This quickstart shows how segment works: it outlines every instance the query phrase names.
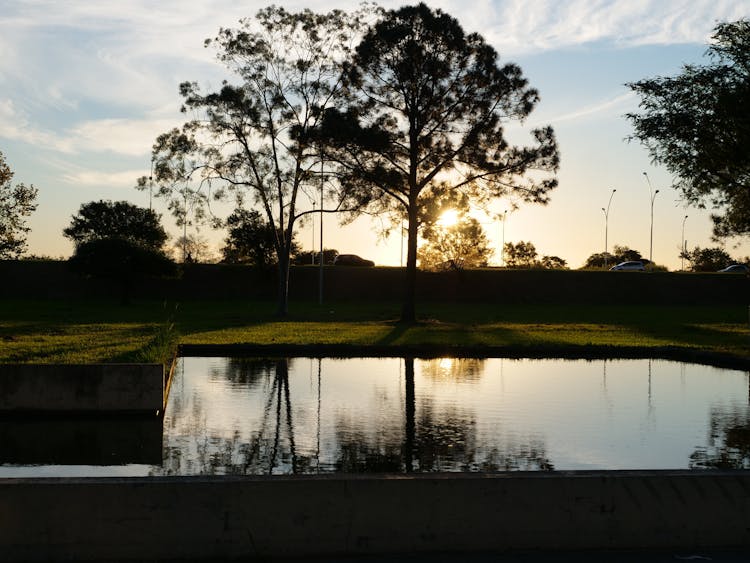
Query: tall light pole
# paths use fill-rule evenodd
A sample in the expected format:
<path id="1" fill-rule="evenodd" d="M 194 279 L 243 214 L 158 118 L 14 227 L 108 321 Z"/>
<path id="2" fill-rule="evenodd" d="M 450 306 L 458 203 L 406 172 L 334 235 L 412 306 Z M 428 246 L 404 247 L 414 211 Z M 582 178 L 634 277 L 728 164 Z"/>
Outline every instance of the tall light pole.
<path id="1" fill-rule="evenodd" d="M 501 266 L 504 267 L 505 265 L 504 255 L 505 235 L 505 225 L 507 213 L 507 210 L 504 210 L 502 217 L 502 232 L 501 255 Z"/>
<path id="2" fill-rule="evenodd" d="M 681 258 L 681 271 L 684 271 L 684 255 L 686 251 L 685 232 L 685 223 L 689 215 L 685 215 L 682 224 L 681 252 L 680 256 Z"/>
<path id="3" fill-rule="evenodd" d="M 608 216 L 613 196 L 617 189 L 612 189 L 607 208 L 601 208 L 604 214 L 605 218 L 605 238 L 604 261 L 604 265 L 606 269 L 608 262 Z"/>
<path id="4" fill-rule="evenodd" d="M 311 217 L 312 221 L 311 232 L 312 236 L 311 255 L 311 265 L 315 265 L 315 214 L 316 202 L 313 200 L 312 205 L 313 211 Z"/>
<path id="5" fill-rule="evenodd" d="M 324 169 L 323 154 L 321 149 L 321 171 L 320 194 L 320 254 L 319 277 L 319 304 L 323 304 L 323 276 L 324 260 L 323 237 L 323 218 L 324 196 Z"/>
<path id="6" fill-rule="evenodd" d="M 403 267 L 403 260 L 404 238 L 404 220 L 402 219 L 400 228 L 401 234 L 400 259 L 400 266 Z"/>
<path id="7" fill-rule="evenodd" d="M 653 264 L 652 254 L 653 246 L 653 215 L 654 201 L 656 196 L 659 192 L 658 189 L 654 191 L 652 190 L 652 186 L 649 178 L 646 172 L 644 170 L 643 174 L 646 178 L 649 187 L 650 195 L 650 219 L 651 217 L 650 226 L 650 239 L 649 262 Z"/>

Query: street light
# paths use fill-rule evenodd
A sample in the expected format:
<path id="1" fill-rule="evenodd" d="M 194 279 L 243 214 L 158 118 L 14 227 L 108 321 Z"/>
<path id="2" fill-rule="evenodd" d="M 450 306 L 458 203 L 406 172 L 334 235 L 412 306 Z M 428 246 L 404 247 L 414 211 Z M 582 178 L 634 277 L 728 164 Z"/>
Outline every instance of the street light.
<path id="1" fill-rule="evenodd" d="M 686 251 L 685 232 L 685 223 L 689 215 L 685 215 L 682 224 L 682 233 L 681 256 L 680 254 L 681 260 L 681 271 L 684 271 L 684 255 Z"/>
<path id="2" fill-rule="evenodd" d="M 311 216 L 312 220 L 311 232 L 312 236 L 311 255 L 311 265 L 315 265 L 315 214 L 316 202 L 313 200 L 312 205 L 313 211 Z"/>
<path id="3" fill-rule="evenodd" d="M 505 236 L 505 224 L 507 212 L 507 210 L 504 210 L 502 217 L 502 230 L 501 263 L 501 267 L 505 266 L 504 254 Z"/>
<path id="4" fill-rule="evenodd" d="M 605 269 L 608 263 L 608 216 L 611 203 L 613 196 L 617 189 L 612 189 L 612 190 L 606 210 L 605 208 L 601 208 L 604 214 L 605 218 L 605 238 L 604 261 Z"/>
<path id="5" fill-rule="evenodd" d="M 649 262 L 653 264 L 652 254 L 653 246 L 653 213 L 654 201 L 656 196 L 659 192 L 659 190 L 652 191 L 652 188 L 650 180 L 646 172 L 644 170 L 643 175 L 645 176 L 648 183 L 650 194 L 651 212 L 650 235 L 650 239 Z"/>

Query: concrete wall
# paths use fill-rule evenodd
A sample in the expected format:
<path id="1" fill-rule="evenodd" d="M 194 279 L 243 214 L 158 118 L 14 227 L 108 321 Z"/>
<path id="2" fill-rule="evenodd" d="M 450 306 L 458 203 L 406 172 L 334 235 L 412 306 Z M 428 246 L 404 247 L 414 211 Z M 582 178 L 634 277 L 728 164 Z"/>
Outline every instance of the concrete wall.
<path id="1" fill-rule="evenodd" d="M 32 364 L 0 364 L 0 412 L 19 412 L 40 411 L 64 413 L 69 412 L 161 412 L 165 403 L 165 382 L 164 367 L 160 364 L 98 364 L 76 365 Z"/>
<path id="2" fill-rule="evenodd" d="M 486 269 L 457 272 L 417 272 L 417 296 L 420 301 L 482 302 L 503 304 L 528 303 L 680 304 L 721 304 L 749 306 L 750 280 L 749 276 L 712 273 L 707 274 Z M 131 293 L 133 299 L 169 300 L 216 299 L 274 299 L 276 295 L 275 271 L 263 272 L 247 266 L 212 264 L 193 264 L 183 267 L 179 278 L 134 281 Z M 71 272 L 66 262 L 0 261 L 0 299 L 83 299 L 102 298 L 119 302 L 121 287 L 106 280 L 84 279 Z M 400 301 L 403 296 L 404 269 L 400 268 L 362 268 L 326 267 L 324 271 L 324 300 L 369 300 Z M 292 267 L 290 275 L 290 294 L 293 299 L 318 300 L 318 267 Z"/>
<path id="3" fill-rule="evenodd" d="M 101 560 L 205 558 L 256 558 L 454 551 L 556 550 L 571 549 L 643 549 L 740 547 L 750 545 L 750 474 L 743 472 L 593 472 L 474 475 L 456 475 L 236 478 L 24 479 L 0 480 L 0 560 Z"/>
<path id="4" fill-rule="evenodd" d="M 152 414 L 146 414 L 139 416 L 130 415 L 116 416 L 0 416 L 0 464 L 32 465 L 39 464 L 64 465 L 101 465 L 146 464 L 160 465 L 163 461 L 163 418 Z"/>

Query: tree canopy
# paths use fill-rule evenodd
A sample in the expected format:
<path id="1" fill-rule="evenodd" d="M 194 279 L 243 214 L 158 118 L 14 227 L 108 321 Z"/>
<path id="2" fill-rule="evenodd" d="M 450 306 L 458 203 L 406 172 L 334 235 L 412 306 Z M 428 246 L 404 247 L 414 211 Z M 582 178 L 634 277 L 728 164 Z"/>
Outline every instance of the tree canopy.
<path id="1" fill-rule="evenodd" d="M 584 269 L 589 268 L 602 268 L 616 265 L 618 263 L 628 261 L 640 261 L 645 264 L 650 262 L 648 259 L 643 258 L 639 251 L 623 245 L 615 245 L 613 249 L 612 253 L 595 253 L 589 256 L 583 266 Z"/>
<path id="2" fill-rule="evenodd" d="M 719 247 L 702 248 L 697 246 L 692 250 L 685 250 L 680 253 L 680 257 L 685 259 L 689 262 L 691 271 L 698 272 L 714 272 L 740 261 L 732 258 L 727 251 Z"/>
<path id="3" fill-rule="evenodd" d="M 748 236 L 750 230 L 750 111 L 750 20 L 719 23 L 714 30 L 713 41 L 706 52 L 711 62 L 704 65 L 685 65 L 680 74 L 672 77 L 658 77 L 627 84 L 640 98 L 640 113 L 626 114 L 636 130 L 632 135 L 646 146 L 654 162 L 662 164 L 675 176 L 673 185 L 690 204 L 702 207 L 710 206 L 715 212 L 712 216 L 714 237 Z"/>
<path id="4" fill-rule="evenodd" d="M 26 235 L 29 230 L 25 223 L 25 218 L 31 215 L 35 210 L 37 206 L 35 202 L 38 191 L 33 185 L 26 186 L 23 183 L 12 185 L 12 181 L 14 174 L 10 167 L 5 160 L 4 155 L 0 151 L 0 259 L 9 259 L 18 258 L 26 251 Z"/>
<path id="5" fill-rule="evenodd" d="M 63 230 L 63 235 L 73 241 L 77 247 L 84 243 L 105 239 L 120 239 L 153 250 L 161 250 L 169 237 L 160 222 L 160 216 L 152 210 L 137 206 L 127 201 L 110 201 L 100 200 L 82 204 L 77 214 L 72 217 L 70 225 Z"/>
<path id="6" fill-rule="evenodd" d="M 419 249 L 420 267 L 432 269 L 458 269 L 487 267 L 492 251 L 482 225 L 476 219 L 461 214 L 453 225 L 434 224 L 424 231 L 423 235 L 426 241 Z"/>
<path id="7" fill-rule="evenodd" d="M 506 243 L 504 247 L 504 259 L 506 267 L 519 269 L 522 268 L 554 269 L 558 270 L 567 269 L 567 262 L 563 259 L 557 256 L 551 255 L 552 256 L 545 255 L 540 258 L 536 249 L 533 243 L 524 241 L 520 241 L 517 243 Z"/>
<path id="8" fill-rule="evenodd" d="M 295 13 L 273 6 L 259 11 L 255 18 L 242 19 L 238 29 L 221 29 L 215 38 L 206 41 L 206 45 L 216 49 L 218 58 L 236 78 L 236 84 L 225 80 L 218 91 L 203 92 L 196 81 L 180 84 L 184 111 L 193 117 L 182 126 L 158 137 L 153 150 L 155 181 L 159 184 L 158 193 L 178 208 L 187 188 L 195 205 L 207 204 L 226 189 L 258 208 L 273 229 L 273 248 L 279 273 L 278 314 L 287 314 L 289 264 L 297 221 L 310 212 L 300 205 L 300 196 L 305 194 L 305 200 L 317 201 L 321 193 L 320 150 L 318 143 L 309 132 L 318 125 L 323 109 L 335 102 L 339 91 L 342 62 L 360 22 L 360 15 L 335 10 L 325 14 L 317 14 L 307 10 Z M 141 178 L 139 188 L 148 189 L 148 179 Z"/>
<path id="9" fill-rule="evenodd" d="M 266 221 L 261 213 L 256 210 L 248 210 L 238 207 L 227 219 L 228 234 L 222 251 L 223 261 L 227 263 L 246 264 L 261 268 L 266 268 L 276 265 L 278 258 L 275 249 L 276 232 L 274 226 Z M 299 246 L 293 236 L 290 252 L 292 259 L 299 251 Z"/>
<path id="10" fill-rule="evenodd" d="M 346 71 L 346 104 L 326 110 L 322 135 L 328 159 L 335 161 L 348 208 L 389 217 L 395 225 L 408 220 L 407 276 L 401 321 L 414 322 L 418 232 L 422 203 L 445 192 L 460 191 L 479 205 L 497 197 L 511 196 L 526 202 L 546 203 L 557 181 L 548 174 L 527 176 L 530 170 L 552 173 L 558 168 L 558 151 L 552 128 L 544 127 L 531 131 L 532 146 L 511 146 L 504 134 L 507 123 L 526 119 L 540 97 L 523 76 L 519 66 L 512 64 L 499 65 L 497 52 L 476 33 L 466 34 L 454 17 L 421 3 L 389 11 L 366 33 Z"/>

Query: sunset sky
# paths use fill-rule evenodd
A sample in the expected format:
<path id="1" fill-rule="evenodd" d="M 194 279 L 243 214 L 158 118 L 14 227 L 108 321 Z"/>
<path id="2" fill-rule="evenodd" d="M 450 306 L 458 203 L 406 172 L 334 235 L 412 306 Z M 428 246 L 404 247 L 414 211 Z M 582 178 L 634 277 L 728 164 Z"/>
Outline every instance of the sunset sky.
<path id="1" fill-rule="evenodd" d="M 525 206 L 506 217 L 505 242 L 532 241 L 541 255 L 560 255 L 575 269 L 592 253 L 604 251 L 604 214 L 612 189 L 616 189 L 610 210 L 608 242 L 636 248 L 649 256 L 650 198 L 644 170 L 659 191 L 654 204 L 654 261 L 677 270 L 683 223 L 688 247 L 716 245 L 710 241 L 711 227 L 708 212 L 684 207 L 665 170 L 652 165 L 642 145 L 624 140 L 632 131 L 623 114 L 637 109 L 637 100 L 624 83 L 678 72 L 684 63 L 705 63 L 706 44 L 716 23 L 750 16 L 750 0 L 446 0 L 426 2 L 457 17 L 467 32 L 479 32 L 500 53 L 500 62 L 517 62 L 543 99 L 525 127 L 550 123 L 555 128 L 561 152 L 560 184 L 547 207 Z M 148 207 L 149 193 L 135 191 L 136 178 L 149 173 L 151 145 L 158 134 L 182 123 L 178 83 L 192 79 L 206 88 L 216 88 L 223 78 L 233 79 L 215 59 L 215 51 L 203 48 L 203 41 L 266 6 L 266 2 L 175 0 L 152 2 L 143 0 L 113 3 L 78 0 L 4 0 L 0 13 L 0 148 L 15 173 L 14 181 L 34 184 L 39 190 L 39 208 L 30 220 L 29 251 L 34 254 L 69 256 L 73 245 L 61 233 L 81 204 L 97 199 L 126 200 Z M 328 217 L 324 229 L 325 247 L 370 258 L 380 265 L 399 265 L 401 242 L 398 235 L 384 241 L 377 236 L 378 225 L 366 217 L 344 228 Z M 291 10 L 310 8 L 317 11 L 354 7 L 352 2 L 312 0 L 275 2 Z M 481 218 L 493 246 L 499 245 L 503 232 L 500 221 Z M 203 225 L 198 233 L 210 241 L 216 255 L 225 233 Z M 180 234 L 162 201 L 153 203 L 171 234 Z M 729 241 L 726 248 L 734 256 L 750 255 L 750 242 Z M 313 242 L 309 225 L 300 230 L 299 241 L 308 250 Z M 502 214 L 509 204 L 499 200 L 492 211 Z M 378 3 L 389 9 L 406 3 L 385 0 Z M 231 208 L 219 206 L 216 213 L 227 215 Z M 499 253 L 490 262 L 498 264 Z"/>

